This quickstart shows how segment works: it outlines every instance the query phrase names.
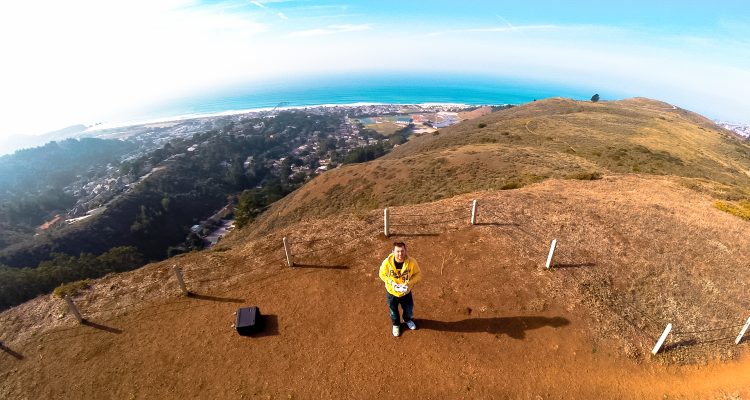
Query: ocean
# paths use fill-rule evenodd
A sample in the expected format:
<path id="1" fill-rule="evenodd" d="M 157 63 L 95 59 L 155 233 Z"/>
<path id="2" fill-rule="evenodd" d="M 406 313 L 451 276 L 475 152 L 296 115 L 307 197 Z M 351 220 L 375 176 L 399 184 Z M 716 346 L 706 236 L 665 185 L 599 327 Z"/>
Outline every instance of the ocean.
<path id="1" fill-rule="evenodd" d="M 139 116 L 139 120 L 156 120 L 176 117 L 197 116 L 257 109 L 268 109 L 278 106 L 289 107 L 354 104 L 362 103 L 401 104 L 446 103 L 473 105 L 485 105 L 520 104 L 551 97 L 564 97 L 587 101 L 595 92 L 588 88 L 573 87 L 555 83 L 483 76 L 443 74 L 351 74 L 342 76 L 317 76 L 240 85 L 173 101 L 160 107 L 153 108 L 146 114 Z M 613 99 L 610 95 L 602 94 L 602 99 Z"/>

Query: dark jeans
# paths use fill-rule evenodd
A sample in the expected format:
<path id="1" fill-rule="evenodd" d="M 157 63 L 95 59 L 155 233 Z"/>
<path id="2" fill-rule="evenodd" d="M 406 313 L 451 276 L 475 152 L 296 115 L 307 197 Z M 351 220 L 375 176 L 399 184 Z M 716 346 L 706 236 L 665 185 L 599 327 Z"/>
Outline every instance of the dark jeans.
<path id="1" fill-rule="evenodd" d="M 398 306 L 400 304 L 403 311 L 403 317 L 404 323 L 413 319 L 413 310 L 414 306 L 412 292 L 402 297 L 397 297 L 387 292 L 387 302 L 389 309 L 391 319 L 394 326 L 400 326 L 400 318 Z"/>

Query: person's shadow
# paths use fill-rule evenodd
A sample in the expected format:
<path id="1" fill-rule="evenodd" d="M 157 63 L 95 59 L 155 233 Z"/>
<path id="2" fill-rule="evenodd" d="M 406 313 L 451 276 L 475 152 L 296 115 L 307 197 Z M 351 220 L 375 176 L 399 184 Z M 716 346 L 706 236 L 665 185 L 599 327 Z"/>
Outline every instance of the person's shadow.
<path id="1" fill-rule="evenodd" d="M 524 339 L 526 330 L 536 329 L 547 326 L 557 328 L 568 325 L 570 321 L 562 317 L 554 317 L 550 318 L 539 316 L 517 316 L 511 317 L 473 318 L 456 321 L 441 321 L 426 319 L 415 319 L 418 329 L 433 330 L 451 332 L 464 332 L 468 333 L 483 332 L 499 335 L 500 334 L 505 334 L 515 339 Z"/>

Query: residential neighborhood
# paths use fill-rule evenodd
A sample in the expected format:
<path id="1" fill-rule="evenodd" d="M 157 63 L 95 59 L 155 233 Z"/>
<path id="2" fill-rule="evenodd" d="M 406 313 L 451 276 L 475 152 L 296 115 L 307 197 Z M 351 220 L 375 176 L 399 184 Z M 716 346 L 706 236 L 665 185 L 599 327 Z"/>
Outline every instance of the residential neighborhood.
<path id="1" fill-rule="evenodd" d="M 347 162 L 359 162 L 367 160 L 352 157 L 347 161 L 347 155 L 365 149 L 377 147 L 381 152 L 408 139 L 411 134 L 418 135 L 460 122 L 462 111 L 478 108 L 462 105 L 402 105 L 374 104 L 364 105 L 321 106 L 249 112 L 104 129 L 90 132 L 94 137 L 127 141 L 136 145 L 137 149 L 123 158 L 120 165 L 92 166 L 88 172 L 77 176 L 75 181 L 64 188 L 65 193 L 76 197 L 76 204 L 63 215 L 55 215 L 36 229 L 41 232 L 60 224 L 74 224 L 102 212 L 110 202 L 127 193 L 149 179 L 153 173 L 168 167 L 171 163 L 204 158 L 209 151 L 211 158 L 219 157 L 212 168 L 237 174 L 236 162 L 228 157 L 221 158 L 212 147 L 212 138 L 225 136 L 248 140 L 261 140 L 264 146 L 271 146 L 268 151 L 252 152 L 241 160 L 243 174 L 256 178 L 255 189 L 261 189 L 275 178 L 291 184 L 302 184 L 317 175 Z M 219 218 L 195 216 L 203 221 L 192 229 L 211 245 L 220 235 L 210 235 L 216 228 L 225 233 L 231 222 L 226 213 Z"/>

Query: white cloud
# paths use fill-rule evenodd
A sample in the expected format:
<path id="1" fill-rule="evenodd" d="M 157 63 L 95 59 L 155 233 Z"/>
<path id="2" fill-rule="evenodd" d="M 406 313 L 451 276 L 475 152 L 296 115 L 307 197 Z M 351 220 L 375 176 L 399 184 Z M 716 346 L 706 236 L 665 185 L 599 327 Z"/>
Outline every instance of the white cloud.
<path id="1" fill-rule="evenodd" d="M 452 29 L 436 31 L 428 33 L 427 36 L 431 36 L 452 35 L 468 33 L 514 33 L 537 32 L 541 33 L 558 32 L 586 31 L 600 29 L 612 29 L 610 28 L 581 25 L 558 25 L 550 24 L 528 25 L 508 25 L 504 26 L 492 26 L 469 28 Z"/>
<path id="2" fill-rule="evenodd" d="M 265 8 L 267 7 L 263 4 L 257 1 L 253 0 L 249 2 L 261 8 Z"/>
<path id="3" fill-rule="evenodd" d="M 601 26 L 537 24 L 516 26 L 502 20 L 494 26 L 471 26 L 434 32 L 434 38 L 420 33 L 435 29 L 435 24 L 425 23 L 383 27 L 375 31 L 370 23 L 328 24 L 308 15 L 295 18 L 295 32 L 286 31 L 285 14 L 271 8 L 272 1 L 256 2 L 267 7 L 263 11 L 245 2 L 200 6 L 193 0 L 108 2 L 89 0 L 45 3 L 45 12 L 39 13 L 39 4 L 19 2 L 0 5 L 0 96 L 3 118 L 0 124 L 0 134 L 43 132 L 78 123 L 109 122 L 133 110 L 169 98 L 179 98 L 216 87 L 272 77 L 284 78 L 323 72 L 342 73 L 362 71 L 457 72 L 548 80 L 594 90 L 606 95 L 606 91 L 649 96 L 729 120 L 739 120 L 750 106 L 750 62 L 747 42 L 722 43 L 697 36 L 681 38 Z M 339 18 L 334 21 L 362 21 L 362 17 Z M 384 52 L 398 52 L 398 56 L 383 57 Z"/>
<path id="4" fill-rule="evenodd" d="M 300 37 L 321 36 L 360 31 L 366 31 L 372 29 L 371 24 L 361 24 L 357 25 L 349 24 L 343 25 L 330 25 L 324 28 L 318 28 L 300 31 L 292 32 L 288 35 L 294 37 Z"/>
<path id="5" fill-rule="evenodd" d="M 276 15 L 280 18 L 284 20 L 288 20 L 288 17 L 282 12 L 278 12 Z"/>
<path id="6" fill-rule="evenodd" d="M 199 89 L 226 82 L 240 74 L 232 64 L 236 62 L 246 67 L 253 67 L 250 56 L 239 52 L 251 53 L 258 41 L 257 37 L 270 28 L 266 24 L 258 23 L 250 15 L 226 12 L 224 5 L 198 6 L 192 1 L 155 2 L 145 1 L 131 1 L 120 3 L 89 1 L 85 0 L 47 3 L 41 13 L 38 4 L 21 2 L 0 6 L 0 49 L 5 59 L 0 66 L 1 107 L 4 115 L 14 115 L 0 126 L 0 134 L 39 133 L 75 123 L 94 123 L 169 97 L 179 97 Z"/>

